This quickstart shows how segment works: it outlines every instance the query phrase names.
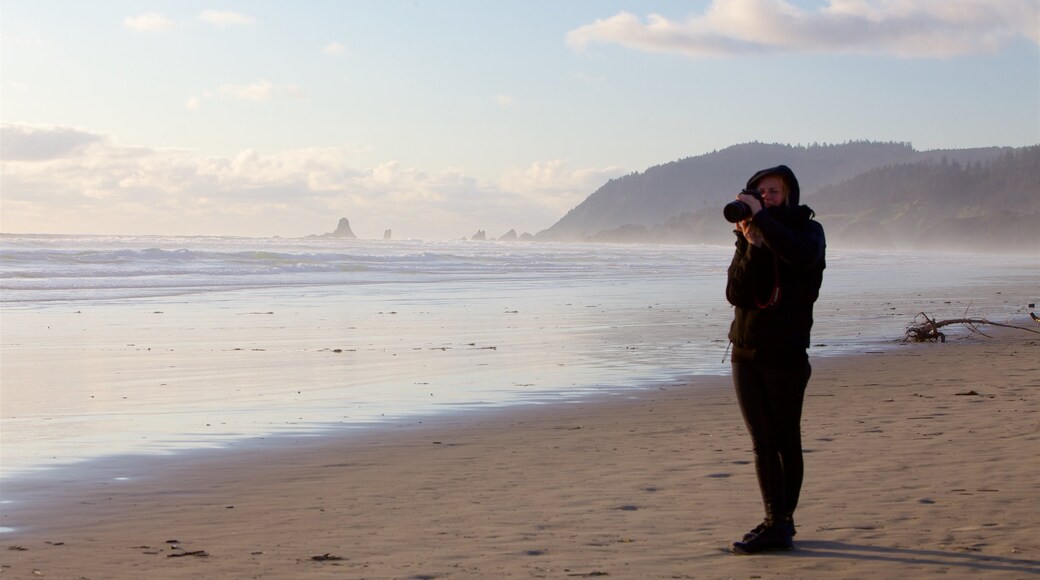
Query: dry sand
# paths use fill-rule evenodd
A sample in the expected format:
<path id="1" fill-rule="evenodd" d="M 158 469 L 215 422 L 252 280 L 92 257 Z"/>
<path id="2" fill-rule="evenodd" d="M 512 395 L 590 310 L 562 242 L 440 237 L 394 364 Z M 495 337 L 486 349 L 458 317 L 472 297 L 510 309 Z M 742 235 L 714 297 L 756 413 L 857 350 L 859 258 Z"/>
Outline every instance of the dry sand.
<path id="1" fill-rule="evenodd" d="M 80 473 L 78 482 L 50 482 L 33 493 L 9 483 L 7 492 L 23 499 L 6 505 L 0 524 L 16 530 L 0 535 L 2 578 L 581 578 L 1028 578 L 1040 573 L 1040 338 L 1018 330 L 942 344 L 908 345 L 889 351 L 835 359 L 815 359 L 803 424 L 807 471 L 794 552 L 741 557 L 727 553 L 727 546 L 762 518 L 748 442 L 727 378 L 713 378 L 601 401 L 528 407 L 442 419 L 360 435 L 300 438 L 135 464 L 151 466 L 149 476 L 94 481 Z"/>

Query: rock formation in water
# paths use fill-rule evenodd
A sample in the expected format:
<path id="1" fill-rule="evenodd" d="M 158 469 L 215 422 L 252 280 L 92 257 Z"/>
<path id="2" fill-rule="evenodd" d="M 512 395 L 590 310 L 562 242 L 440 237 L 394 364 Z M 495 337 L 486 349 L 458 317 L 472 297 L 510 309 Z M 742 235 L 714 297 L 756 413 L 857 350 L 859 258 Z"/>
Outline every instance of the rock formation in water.
<path id="1" fill-rule="evenodd" d="M 497 239 L 500 241 L 516 241 L 518 238 L 517 232 L 513 229 L 510 230 Z"/>
<path id="2" fill-rule="evenodd" d="M 486 241 L 486 232 L 483 230 L 478 230 L 471 238 L 471 240 L 476 241 Z"/>
<path id="3" fill-rule="evenodd" d="M 324 234 L 322 237 L 328 237 L 350 239 L 357 239 L 356 235 L 352 232 L 348 219 L 344 217 L 339 220 L 336 230 L 333 232 Z"/>
<path id="4" fill-rule="evenodd" d="M 391 240 L 392 236 L 392 230 L 387 228 L 384 232 L 383 236 L 383 240 L 386 241 Z"/>

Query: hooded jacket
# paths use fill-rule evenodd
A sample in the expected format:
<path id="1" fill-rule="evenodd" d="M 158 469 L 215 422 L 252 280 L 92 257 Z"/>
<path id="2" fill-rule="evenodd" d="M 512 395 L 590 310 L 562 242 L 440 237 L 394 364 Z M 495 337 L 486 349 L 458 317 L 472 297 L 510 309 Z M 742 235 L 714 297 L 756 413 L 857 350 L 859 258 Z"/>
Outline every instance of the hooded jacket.
<path id="1" fill-rule="evenodd" d="M 771 174 L 781 177 L 789 189 L 785 205 L 763 209 L 752 218 L 751 224 L 761 232 L 764 240 L 761 247 L 754 246 L 737 230 L 736 250 L 728 271 L 727 299 L 736 309 L 728 337 L 734 345 L 734 357 L 748 359 L 770 366 L 792 366 L 806 362 L 813 319 L 813 305 L 818 297 L 825 265 L 825 238 L 822 226 L 811 218 L 816 214 L 808 207 L 800 204 L 800 187 L 794 174 L 787 166 L 782 165 L 758 171 L 747 182 L 747 189 L 757 189 L 758 182 Z"/>

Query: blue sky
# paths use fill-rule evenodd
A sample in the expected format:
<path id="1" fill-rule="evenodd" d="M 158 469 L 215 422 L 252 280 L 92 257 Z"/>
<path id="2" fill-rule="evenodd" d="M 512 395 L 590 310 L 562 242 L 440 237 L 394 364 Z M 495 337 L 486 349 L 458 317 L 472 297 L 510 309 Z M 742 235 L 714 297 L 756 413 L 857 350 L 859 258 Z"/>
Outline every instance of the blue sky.
<path id="1" fill-rule="evenodd" d="M 545 229 L 610 178 L 748 141 L 802 144 L 853 140 L 910 141 L 919 149 L 1040 144 L 1040 4 L 1035 0 L 724 0 L 681 2 L 551 1 L 117 1 L 5 0 L 0 7 L 0 164 L 0 232 L 297 236 L 331 231 L 344 215 L 360 237 L 378 238 L 390 227 L 396 238 L 451 239 L 486 230 L 489 236 Z"/>

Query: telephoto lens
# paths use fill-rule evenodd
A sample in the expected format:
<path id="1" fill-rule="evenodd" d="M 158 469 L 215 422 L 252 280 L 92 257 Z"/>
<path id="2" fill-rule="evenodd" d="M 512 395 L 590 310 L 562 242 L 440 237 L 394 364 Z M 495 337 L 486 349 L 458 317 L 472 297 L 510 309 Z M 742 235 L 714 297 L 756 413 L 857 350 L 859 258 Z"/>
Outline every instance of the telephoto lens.
<path id="1" fill-rule="evenodd" d="M 725 205 L 723 211 L 725 219 L 731 223 L 737 223 L 751 216 L 751 208 L 743 202 L 739 201 L 733 201 Z"/>
<path id="2" fill-rule="evenodd" d="M 736 223 L 748 218 L 752 215 L 750 206 L 738 199 L 727 204 L 724 207 L 723 211 L 725 219 L 731 223 Z M 761 203 L 762 199 L 761 195 L 758 190 L 744 189 L 741 193 L 749 195 L 755 198 Z"/>

